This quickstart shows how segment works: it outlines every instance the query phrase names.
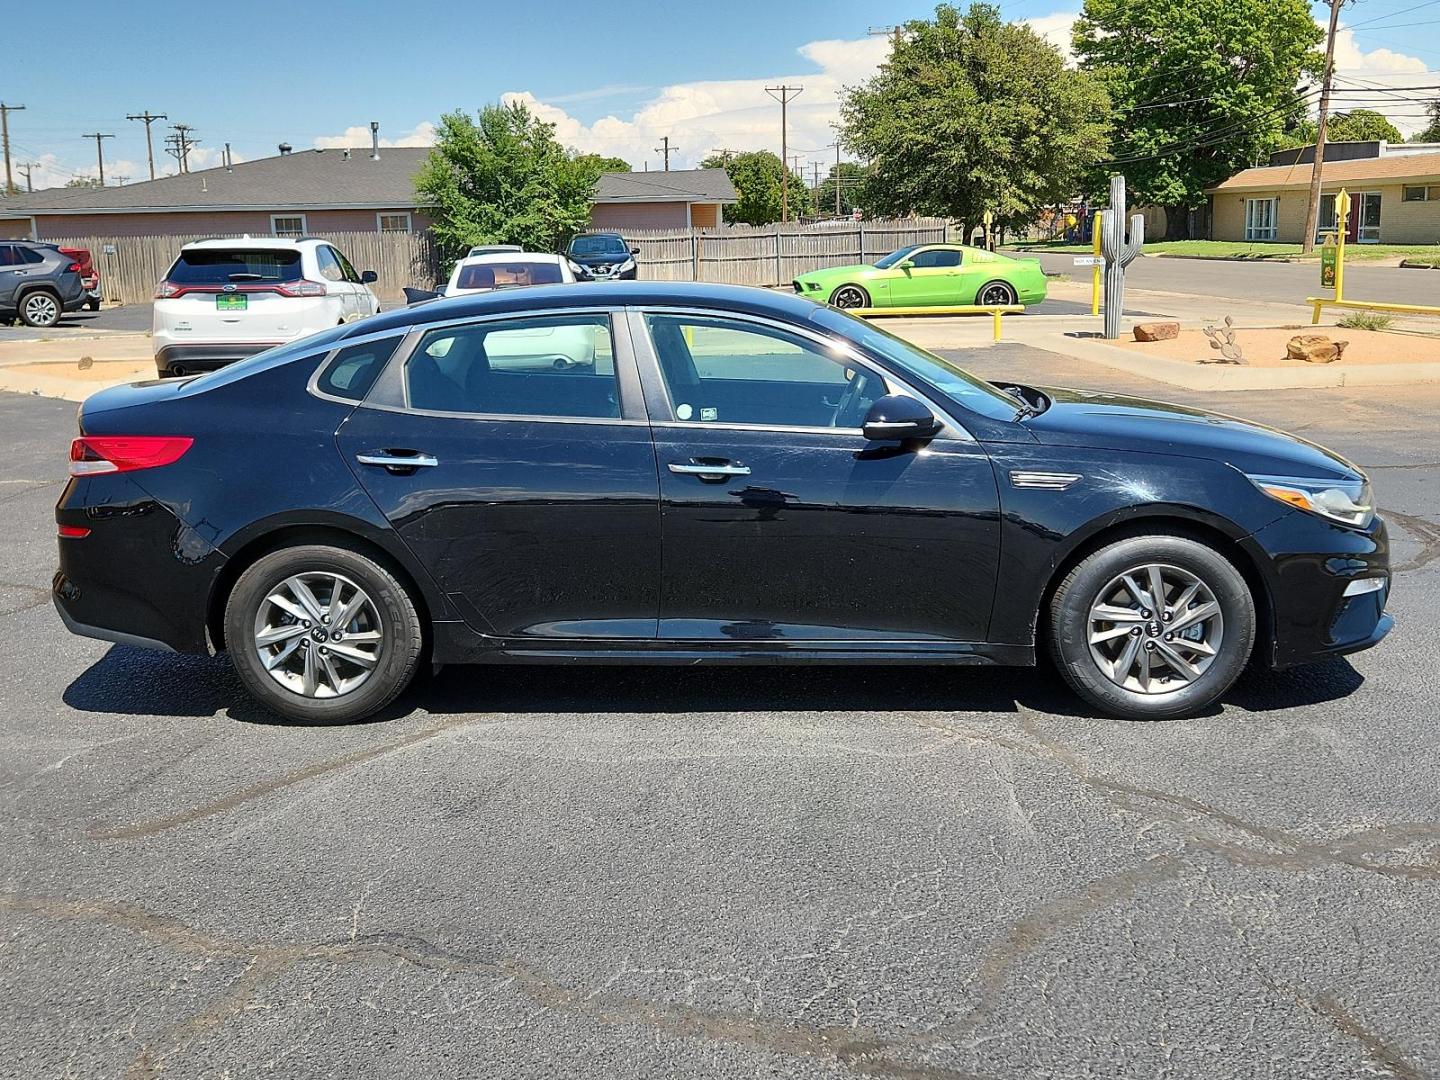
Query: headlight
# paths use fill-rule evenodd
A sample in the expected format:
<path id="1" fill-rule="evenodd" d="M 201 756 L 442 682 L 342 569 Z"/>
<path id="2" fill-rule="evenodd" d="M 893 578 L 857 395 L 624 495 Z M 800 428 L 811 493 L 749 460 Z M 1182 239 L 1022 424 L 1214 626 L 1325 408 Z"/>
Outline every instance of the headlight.
<path id="1" fill-rule="evenodd" d="M 1352 527 L 1367 528 L 1374 518 L 1373 501 L 1369 483 L 1363 479 L 1337 481 L 1276 476 L 1250 475 L 1249 479 L 1263 492 L 1284 503 Z"/>
<path id="2" fill-rule="evenodd" d="M 624 272 L 635 268 L 635 262 L 633 258 L 626 258 L 623 262 L 616 267 L 616 272 Z"/>
<path id="3" fill-rule="evenodd" d="M 584 275 L 588 272 L 586 267 L 574 261 L 567 261 L 572 272 L 577 275 Z"/>

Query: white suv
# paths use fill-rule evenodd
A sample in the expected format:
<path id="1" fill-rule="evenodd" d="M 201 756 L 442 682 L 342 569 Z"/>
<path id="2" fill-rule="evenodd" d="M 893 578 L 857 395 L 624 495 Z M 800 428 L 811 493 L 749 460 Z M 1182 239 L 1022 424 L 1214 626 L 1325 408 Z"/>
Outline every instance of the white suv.
<path id="1" fill-rule="evenodd" d="M 344 255 L 324 239 L 245 238 L 216 239 L 187 244 L 155 291 L 152 332 L 156 364 L 160 375 L 182 375 L 215 368 L 318 331 L 378 313 L 380 304 L 367 285 L 378 279 L 374 271 L 356 272 Z"/>

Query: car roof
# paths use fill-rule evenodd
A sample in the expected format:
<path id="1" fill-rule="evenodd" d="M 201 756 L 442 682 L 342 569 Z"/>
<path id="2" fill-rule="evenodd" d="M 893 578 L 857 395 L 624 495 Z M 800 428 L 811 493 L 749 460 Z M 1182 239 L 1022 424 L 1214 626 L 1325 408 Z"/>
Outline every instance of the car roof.
<path id="1" fill-rule="evenodd" d="M 456 263 L 457 267 L 462 266 L 492 264 L 512 264 L 518 262 L 531 262 L 557 264 L 562 262 L 561 257 L 555 254 L 534 252 L 512 251 L 514 252 L 491 252 L 463 257 Z"/>
<path id="2" fill-rule="evenodd" d="M 237 247 L 260 248 L 292 249 L 306 243 L 317 244 L 327 242 L 316 238 L 254 237 L 247 235 L 242 237 L 212 238 L 184 244 L 181 250 L 203 249 Z"/>
<path id="3" fill-rule="evenodd" d="M 806 321 L 819 307 L 816 302 L 789 292 L 746 286 L 683 282 L 621 281 L 547 285 L 540 287 L 506 289 L 442 298 L 387 312 L 356 322 L 347 337 L 421 326 L 430 323 L 509 313 L 520 315 L 565 308 L 639 306 L 685 307 L 777 317 L 791 321 Z"/>

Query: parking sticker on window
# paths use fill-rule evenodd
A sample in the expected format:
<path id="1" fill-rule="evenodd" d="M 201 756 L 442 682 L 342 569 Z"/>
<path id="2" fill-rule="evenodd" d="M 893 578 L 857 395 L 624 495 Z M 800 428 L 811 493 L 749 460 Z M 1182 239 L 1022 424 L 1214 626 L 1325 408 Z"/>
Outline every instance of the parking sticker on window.
<path id="1" fill-rule="evenodd" d="M 713 421 L 718 419 L 718 409 L 713 407 L 702 407 L 700 411 L 700 419 L 703 421 Z"/>
<path id="2" fill-rule="evenodd" d="M 676 409 L 676 414 L 679 420 L 689 420 L 693 414 L 692 407 L 688 404 L 679 404 Z"/>

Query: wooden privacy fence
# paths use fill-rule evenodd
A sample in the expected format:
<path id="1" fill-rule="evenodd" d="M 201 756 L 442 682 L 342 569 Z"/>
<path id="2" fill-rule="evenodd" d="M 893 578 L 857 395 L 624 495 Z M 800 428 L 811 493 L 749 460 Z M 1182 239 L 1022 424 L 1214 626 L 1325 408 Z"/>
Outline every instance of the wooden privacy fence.
<path id="1" fill-rule="evenodd" d="M 152 300 L 156 284 L 164 277 L 184 244 L 217 237 L 238 238 L 241 234 L 200 234 L 176 236 L 108 236 L 98 235 L 61 238 L 47 237 L 44 242 L 89 249 L 100 272 L 104 300 L 140 304 Z M 398 298 L 406 285 L 429 287 L 438 279 L 438 256 L 430 233 L 335 232 L 323 235 L 350 260 L 357 271 L 375 270 L 379 279 L 372 287 L 383 298 Z"/>
<path id="2" fill-rule="evenodd" d="M 765 286 L 786 284 L 797 274 L 830 266 L 871 261 L 901 246 L 945 241 L 947 228 L 944 218 L 913 218 L 801 225 L 727 226 L 716 229 L 623 230 L 624 237 L 639 250 L 640 275 L 643 279 L 697 281 Z M 184 244 L 207 238 L 239 238 L 239 234 L 198 234 L 177 236 L 85 236 L 46 238 L 46 242 L 90 249 L 101 274 L 104 299 L 126 303 L 147 303 Z M 405 286 L 430 288 L 448 276 L 430 233 L 337 232 L 324 234 L 359 270 L 376 270 L 379 279 L 374 288 L 382 298 L 397 299 Z"/>
<path id="3" fill-rule="evenodd" d="M 942 218 L 909 218 L 805 225 L 725 226 L 717 229 L 619 230 L 631 246 L 639 249 L 640 276 L 645 279 L 695 281 L 763 286 L 787 284 L 798 274 L 831 266 L 872 261 L 902 246 L 945 241 L 948 223 Z"/>

